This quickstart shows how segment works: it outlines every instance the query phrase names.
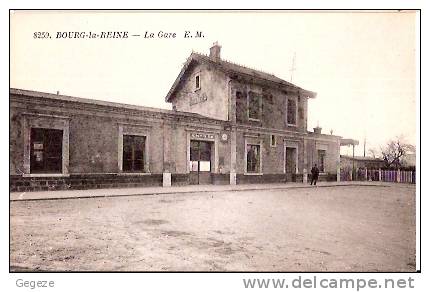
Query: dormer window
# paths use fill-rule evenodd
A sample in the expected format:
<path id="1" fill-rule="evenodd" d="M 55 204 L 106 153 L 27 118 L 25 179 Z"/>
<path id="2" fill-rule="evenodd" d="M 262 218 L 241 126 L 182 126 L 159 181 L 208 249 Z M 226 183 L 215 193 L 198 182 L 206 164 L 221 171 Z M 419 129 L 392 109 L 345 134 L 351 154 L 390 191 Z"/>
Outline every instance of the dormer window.
<path id="1" fill-rule="evenodd" d="M 199 90 L 201 87 L 200 79 L 200 75 L 196 75 L 195 78 L 195 90 Z"/>

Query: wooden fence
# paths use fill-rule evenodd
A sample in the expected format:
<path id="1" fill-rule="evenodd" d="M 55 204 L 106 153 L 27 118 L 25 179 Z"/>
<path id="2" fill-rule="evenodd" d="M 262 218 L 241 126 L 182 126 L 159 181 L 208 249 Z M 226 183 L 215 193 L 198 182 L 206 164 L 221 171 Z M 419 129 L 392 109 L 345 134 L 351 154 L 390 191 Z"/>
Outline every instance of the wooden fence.
<path id="1" fill-rule="evenodd" d="M 356 169 L 354 174 L 351 169 L 341 170 L 341 181 L 377 181 L 388 182 L 405 183 L 409 183 L 416 184 L 416 171 L 396 170 L 369 169 L 360 169 Z"/>

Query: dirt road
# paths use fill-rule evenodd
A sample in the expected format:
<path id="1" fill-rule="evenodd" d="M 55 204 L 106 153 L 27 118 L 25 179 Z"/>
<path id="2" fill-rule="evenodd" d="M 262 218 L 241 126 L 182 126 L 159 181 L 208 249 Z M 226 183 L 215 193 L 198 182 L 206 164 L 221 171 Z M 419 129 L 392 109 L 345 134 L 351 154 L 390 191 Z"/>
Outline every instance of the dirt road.
<path id="1" fill-rule="evenodd" d="M 306 271 L 415 271 L 415 187 L 399 186 L 393 187 L 363 186 L 281 190 L 191 194 L 175 194 L 148 196 L 11 202 L 11 270 L 136 271 Z"/>

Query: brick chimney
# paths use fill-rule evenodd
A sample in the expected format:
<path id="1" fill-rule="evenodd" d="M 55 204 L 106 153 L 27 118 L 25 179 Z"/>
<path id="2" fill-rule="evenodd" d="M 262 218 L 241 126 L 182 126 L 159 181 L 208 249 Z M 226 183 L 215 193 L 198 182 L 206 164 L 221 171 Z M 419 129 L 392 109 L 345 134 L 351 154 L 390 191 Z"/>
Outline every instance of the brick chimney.
<path id="1" fill-rule="evenodd" d="M 215 42 L 211 48 L 210 49 L 210 55 L 211 60 L 215 61 L 219 61 L 220 60 L 220 56 L 221 46 L 217 43 L 219 42 Z"/>

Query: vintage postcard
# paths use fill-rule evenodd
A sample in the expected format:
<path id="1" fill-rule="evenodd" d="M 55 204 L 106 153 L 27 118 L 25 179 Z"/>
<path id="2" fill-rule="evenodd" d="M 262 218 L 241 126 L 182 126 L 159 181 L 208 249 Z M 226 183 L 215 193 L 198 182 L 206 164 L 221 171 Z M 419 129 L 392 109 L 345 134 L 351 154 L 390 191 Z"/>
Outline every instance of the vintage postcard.
<path id="1" fill-rule="evenodd" d="M 361 10 L 344 11 L 314 10 L 207 11 L 81 10 L 71 11 L 15 10 L 10 12 L 10 165 L 10 272 L 125 272 L 415 272 L 420 269 L 416 222 L 420 217 L 418 210 L 416 149 L 420 134 L 417 123 L 419 100 L 419 11 Z M 327 280 L 314 283 L 320 287 L 334 284 Z M 243 282 L 245 286 L 261 285 L 250 279 Z"/>

